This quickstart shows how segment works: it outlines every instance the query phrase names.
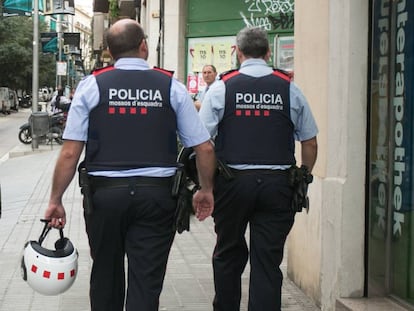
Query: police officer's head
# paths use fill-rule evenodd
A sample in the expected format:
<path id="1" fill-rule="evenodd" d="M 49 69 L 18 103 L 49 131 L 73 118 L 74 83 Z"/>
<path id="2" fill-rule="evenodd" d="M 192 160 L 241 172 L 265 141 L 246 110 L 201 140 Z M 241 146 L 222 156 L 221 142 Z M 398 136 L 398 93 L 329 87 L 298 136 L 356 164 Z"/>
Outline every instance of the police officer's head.
<path id="1" fill-rule="evenodd" d="M 241 64 L 245 59 L 252 58 L 261 58 L 267 60 L 270 56 L 270 52 L 269 43 L 266 31 L 260 28 L 256 27 L 251 28 L 247 27 L 238 32 L 236 39 L 237 49 L 237 55 Z"/>
<path id="2" fill-rule="evenodd" d="M 125 57 L 136 57 L 146 59 L 148 58 L 148 48 L 145 35 L 143 30 L 139 23 L 134 20 L 130 19 L 121 19 L 113 24 L 109 29 L 106 34 L 106 40 L 108 45 L 109 51 L 114 59 L 115 60 Z"/>

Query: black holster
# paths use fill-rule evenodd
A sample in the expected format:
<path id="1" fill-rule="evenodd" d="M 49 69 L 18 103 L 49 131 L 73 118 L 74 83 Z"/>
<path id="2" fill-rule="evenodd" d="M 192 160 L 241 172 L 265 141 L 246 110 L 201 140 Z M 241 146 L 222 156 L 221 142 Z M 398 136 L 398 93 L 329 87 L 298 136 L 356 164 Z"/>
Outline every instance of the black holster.
<path id="1" fill-rule="evenodd" d="M 178 232 L 180 234 L 185 231 L 190 231 L 190 216 L 194 213 L 192 201 L 193 195 L 198 188 L 186 175 L 183 167 L 178 167 L 174 180 L 172 190 L 172 195 L 177 201 L 177 205 L 176 210 L 173 230 Z"/>
<path id="2" fill-rule="evenodd" d="M 296 212 L 301 212 L 304 207 L 308 213 L 309 207 L 309 199 L 307 195 L 308 186 L 313 180 L 313 176 L 305 165 L 302 165 L 300 168 L 294 165 L 289 168 L 289 184 L 293 189 L 292 209 Z"/>
<path id="3" fill-rule="evenodd" d="M 229 166 L 219 159 L 217 159 L 217 173 L 223 176 L 223 177 L 226 181 L 230 181 L 234 179 L 235 177 Z"/>
<path id="4" fill-rule="evenodd" d="M 93 210 L 92 197 L 92 190 L 91 179 L 83 162 L 82 161 L 79 165 L 78 169 L 79 177 L 79 185 L 81 189 L 81 192 L 83 196 L 83 205 L 84 211 L 86 215 L 90 215 L 91 214 Z"/>

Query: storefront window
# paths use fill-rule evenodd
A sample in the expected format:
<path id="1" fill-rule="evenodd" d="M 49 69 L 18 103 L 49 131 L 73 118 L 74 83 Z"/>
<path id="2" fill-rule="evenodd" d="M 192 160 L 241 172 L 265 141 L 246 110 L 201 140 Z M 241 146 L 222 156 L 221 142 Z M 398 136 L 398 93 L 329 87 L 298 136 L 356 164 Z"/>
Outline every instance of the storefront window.
<path id="1" fill-rule="evenodd" d="M 413 251 L 414 241 L 413 218 L 414 214 L 413 187 L 414 144 L 413 135 L 414 113 L 413 105 L 414 83 L 414 2 L 410 1 L 373 0 L 371 68 L 370 130 L 369 219 L 368 244 L 368 292 L 369 296 L 384 295 L 393 295 L 409 303 L 414 303 L 414 256 Z"/>

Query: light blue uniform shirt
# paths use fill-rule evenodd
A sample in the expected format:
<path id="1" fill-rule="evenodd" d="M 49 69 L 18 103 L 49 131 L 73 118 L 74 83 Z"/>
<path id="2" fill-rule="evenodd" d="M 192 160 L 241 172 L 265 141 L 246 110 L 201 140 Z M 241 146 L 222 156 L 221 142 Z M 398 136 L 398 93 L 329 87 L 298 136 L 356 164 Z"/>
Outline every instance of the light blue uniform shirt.
<path id="1" fill-rule="evenodd" d="M 294 125 L 294 139 L 298 141 L 304 141 L 316 137 L 318 130 L 316 123 L 306 99 L 295 83 L 290 82 L 290 113 L 291 119 Z M 212 85 L 204 98 L 199 114 L 212 138 L 216 136 L 219 122 L 223 119 L 225 104 L 225 85 L 223 81 L 219 80 Z M 241 65 L 239 72 L 254 77 L 260 77 L 270 75 L 274 70 L 262 59 L 246 59 Z M 251 165 L 247 164 L 235 165 L 230 165 L 231 167 L 239 169 L 285 169 L 290 166 L 283 166 L 275 164 L 276 165 Z"/>
<path id="2" fill-rule="evenodd" d="M 193 147 L 209 140 L 210 136 L 200 119 L 194 106 L 193 102 L 184 85 L 173 77 L 170 92 L 170 101 L 172 108 L 176 112 L 178 136 L 182 144 L 186 147 Z M 89 75 L 80 82 L 77 88 L 73 98 L 64 133 L 63 138 L 67 140 L 83 141 L 86 142 L 88 137 L 89 115 L 90 111 L 99 104 L 99 91 L 95 76 Z M 175 175 L 176 167 L 147 167 L 127 170 L 90 172 L 93 175 L 112 177 L 144 176 L 165 177 Z M 126 70 L 150 70 L 149 64 L 144 59 L 134 58 L 121 58 L 115 64 L 115 68 Z M 134 136 L 126 133 L 127 137 L 123 137 L 128 143 L 135 144 L 139 144 L 139 140 L 134 140 Z M 123 132 L 118 135 L 125 135 Z M 114 149 L 113 152 L 118 152 Z"/>

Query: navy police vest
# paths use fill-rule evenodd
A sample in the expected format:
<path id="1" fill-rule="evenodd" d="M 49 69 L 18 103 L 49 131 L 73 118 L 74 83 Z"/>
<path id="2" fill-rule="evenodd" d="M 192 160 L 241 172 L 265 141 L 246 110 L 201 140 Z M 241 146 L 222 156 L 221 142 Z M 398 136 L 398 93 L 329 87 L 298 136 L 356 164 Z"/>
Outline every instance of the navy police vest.
<path id="1" fill-rule="evenodd" d="M 90 112 L 89 121 L 88 138 L 86 146 L 86 168 L 90 171 L 113 170 L 122 170 L 147 167 L 156 167 L 175 166 L 177 153 L 176 116 L 170 104 L 170 92 L 172 77 L 172 72 L 156 68 L 152 70 L 120 70 L 111 66 L 94 72 L 99 90 L 100 96 L 99 104 Z"/>
<path id="2" fill-rule="evenodd" d="M 294 150 L 294 125 L 290 117 L 290 78 L 281 71 L 274 70 L 273 74 L 261 77 L 253 77 L 243 74 L 236 70 L 224 74 L 221 78 L 224 82 L 226 87 L 224 116 L 218 127 L 218 134 L 215 141 L 217 157 L 231 164 L 272 165 L 289 165 L 295 163 Z"/>

